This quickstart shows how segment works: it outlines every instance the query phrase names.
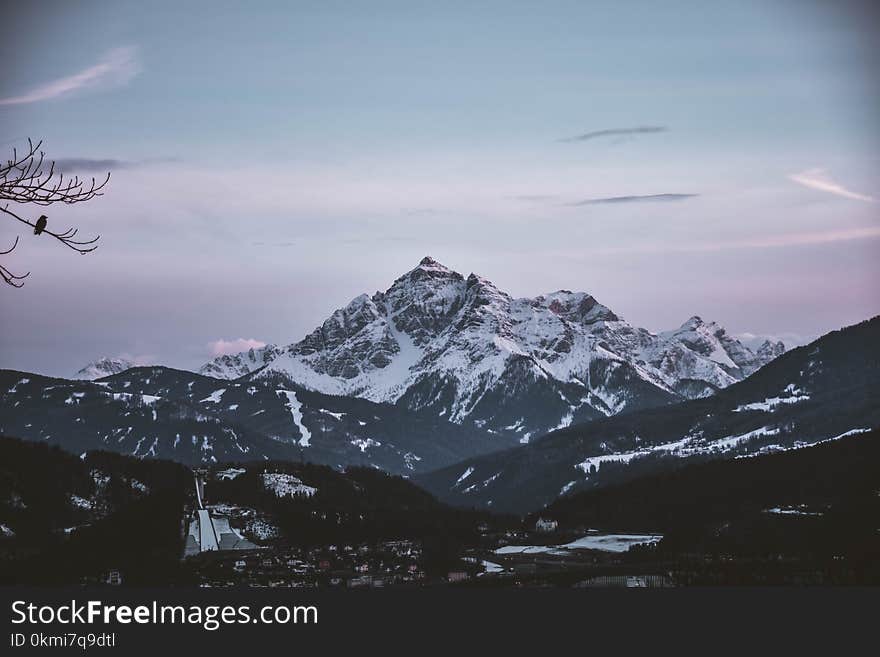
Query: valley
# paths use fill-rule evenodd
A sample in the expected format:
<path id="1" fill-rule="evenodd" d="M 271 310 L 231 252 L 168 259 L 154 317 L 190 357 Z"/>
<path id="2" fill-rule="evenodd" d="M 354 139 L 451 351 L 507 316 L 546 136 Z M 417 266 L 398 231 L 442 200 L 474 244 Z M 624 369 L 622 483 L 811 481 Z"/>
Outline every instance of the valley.
<path id="1" fill-rule="evenodd" d="M 0 521 L 5 578 L 56 579 L 60 573 L 43 567 L 46 559 L 74 560 L 66 580 L 100 584 L 114 571 L 131 583 L 150 580 L 220 586 L 382 587 L 387 586 L 676 586 L 702 583 L 863 581 L 877 576 L 862 557 L 877 546 L 871 520 L 880 484 L 872 468 L 880 412 L 880 317 L 849 326 L 791 351 L 768 341 L 754 352 L 717 326 L 694 316 L 678 329 L 655 334 L 633 327 L 587 294 L 561 291 L 531 299 L 514 299 L 478 275 L 462 276 L 427 257 L 384 292 L 358 297 L 300 342 L 223 356 L 195 372 L 102 358 L 68 379 L 0 369 L 0 433 L 7 453 Z M 51 482 L 41 460 L 63 475 Z"/>

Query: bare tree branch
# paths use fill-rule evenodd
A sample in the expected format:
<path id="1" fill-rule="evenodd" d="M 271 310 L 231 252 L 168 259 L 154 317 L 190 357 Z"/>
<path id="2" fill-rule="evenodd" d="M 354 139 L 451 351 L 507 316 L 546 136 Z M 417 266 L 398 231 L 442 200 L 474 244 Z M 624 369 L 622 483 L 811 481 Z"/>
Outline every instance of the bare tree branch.
<path id="1" fill-rule="evenodd" d="M 17 275 L 12 273 L 2 265 L 0 265 L 0 277 L 2 277 L 3 281 L 13 287 L 19 288 L 23 286 L 23 279 L 29 276 L 30 272 L 23 275 Z"/>
<path id="2" fill-rule="evenodd" d="M 55 204 L 72 204 L 88 201 L 103 194 L 103 189 L 110 179 L 110 172 L 100 181 L 93 177 L 89 180 L 76 176 L 66 178 L 62 172 L 56 172 L 54 161 L 49 161 L 47 168 L 44 152 L 40 150 L 43 141 L 35 143 L 29 137 L 27 150 L 21 154 L 14 147 L 12 157 L 0 166 L 0 200 L 25 205 L 49 206 Z M 36 223 L 24 218 L 9 208 L 8 202 L 0 211 L 10 217 L 33 228 L 35 235 L 48 234 L 69 248 L 81 254 L 90 253 L 96 249 L 100 235 L 90 239 L 77 239 L 78 229 L 73 227 L 61 232 L 55 232 L 46 228 L 46 217 L 42 217 Z M 6 283 L 15 287 L 22 287 L 22 280 L 30 273 L 19 276 L 0 266 L 0 275 Z M 19 241 L 18 235 L 8 251 L 0 251 L 0 255 L 7 255 L 15 249 Z"/>
<path id="3" fill-rule="evenodd" d="M 19 240 L 19 236 L 16 236 L 13 244 L 9 249 L 4 251 L 0 251 L 0 255 L 5 255 L 10 253 L 15 249 L 18 244 Z"/>
<path id="4" fill-rule="evenodd" d="M 20 203 L 32 203 L 45 206 L 55 203 L 76 203 L 90 200 L 95 197 L 102 195 L 102 190 L 110 178 L 110 172 L 100 183 L 93 177 L 89 180 L 82 180 L 77 176 L 65 179 L 63 172 L 55 172 L 55 161 L 50 161 L 48 170 L 44 171 L 45 154 L 40 149 L 42 141 L 35 144 L 28 138 L 28 151 L 19 158 L 17 149 L 13 149 L 13 157 L 0 167 L 0 199 Z"/>
<path id="5" fill-rule="evenodd" d="M 28 276 L 30 272 L 23 275 L 16 275 L 12 273 L 0 264 L 0 277 L 3 277 L 4 282 L 14 287 L 22 287 L 23 285 L 22 280 Z M 10 248 L 4 251 L 0 251 L 0 255 L 6 255 L 12 252 L 18 244 L 19 240 L 19 236 L 16 236 L 15 240 Z"/>
<path id="6" fill-rule="evenodd" d="M 82 254 L 89 253 L 97 248 L 96 242 L 100 239 L 100 235 L 90 240 L 80 241 L 72 239 L 78 234 L 78 229 L 73 228 L 69 228 L 61 233 L 53 232 L 47 229 L 43 229 L 41 233 L 49 235 L 57 239 L 70 248 Z M 10 210 L 6 207 L 0 207 L 0 211 L 33 228 L 36 228 L 36 224 L 22 218 Z"/>

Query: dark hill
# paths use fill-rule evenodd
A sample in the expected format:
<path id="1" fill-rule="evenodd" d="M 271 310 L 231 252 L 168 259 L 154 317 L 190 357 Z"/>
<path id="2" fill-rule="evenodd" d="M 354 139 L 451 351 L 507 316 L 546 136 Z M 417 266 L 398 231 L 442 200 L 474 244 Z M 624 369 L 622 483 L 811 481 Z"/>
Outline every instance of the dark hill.
<path id="1" fill-rule="evenodd" d="M 563 494 L 600 487 L 692 462 L 794 449 L 880 425 L 880 320 L 876 318 L 829 334 L 808 345 L 784 354 L 746 379 L 704 399 L 609 418 L 556 431 L 529 445 L 472 459 L 417 478 L 418 482 L 443 500 L 457 505 L 485 507 L 516 512 L 535 511 Z"/>

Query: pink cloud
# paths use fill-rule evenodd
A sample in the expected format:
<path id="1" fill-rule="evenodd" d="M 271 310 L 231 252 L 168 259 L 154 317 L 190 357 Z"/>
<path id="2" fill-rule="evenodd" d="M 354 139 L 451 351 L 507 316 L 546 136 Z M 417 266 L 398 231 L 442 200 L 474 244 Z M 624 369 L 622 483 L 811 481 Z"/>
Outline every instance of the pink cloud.
<path id="1" fill-rule="evenodd" d="M 124 353 L 119 355 L 119 358 L 130 361 L 137 366 L 149 366 L 157 364 L 157 356 L 152 354 L 147 354 L 133 355 L 129 353 Z"/>
<path id="2" fill-rule="evenodd" d="M 850 190 L 827 176 L 824 169 L 812 169 L 798 173 L 789 175 L 788 178 L 794 182 L 812 189 L 829 193 L 846 198 L 868 202 L 876 202 L 873 197 Z"/>
<path id="3" fill-rule="evenodd" d="M 207 346 L 212 357 L 217 357 L 223 355 L 230 355 L 239 353 L 253 348 L 256 349 L 266 346 L 264 342 L 254 339 L 236 338 L 238 339 L 230 340 L 219 339 L 208 343 Z"/>

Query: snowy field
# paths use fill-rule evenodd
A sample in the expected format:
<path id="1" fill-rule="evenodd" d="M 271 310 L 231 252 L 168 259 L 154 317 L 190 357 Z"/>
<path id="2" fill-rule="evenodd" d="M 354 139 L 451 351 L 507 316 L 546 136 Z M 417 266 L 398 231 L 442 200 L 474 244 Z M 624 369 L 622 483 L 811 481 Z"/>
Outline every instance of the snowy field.
<path id="1" fill-rule="evenodd" d="M 662 535 L 646 534 L 600 534 L 590 534 L 564 545 L 534 546 L 519 546 L 513 545 L 505 546 L 495 550 L 495 554 L 503 555 L 516 554 L 547 554 L 557 556 L 563 556 L 574 550 L 586 549 L 619 553 L 625 552 L 634 545 L 657 543 L 662 539 Z"/>
<path id="2" fill-rule="evenodd" d="M 634 545 L 658 543 L 662 538 L 662 535 L 641 535 L 619 534 L 590 534 L 570 543 L 561 546 L 566 549 L 588 549 L 605 551 L 610 552 L 624 552 Z"/>

